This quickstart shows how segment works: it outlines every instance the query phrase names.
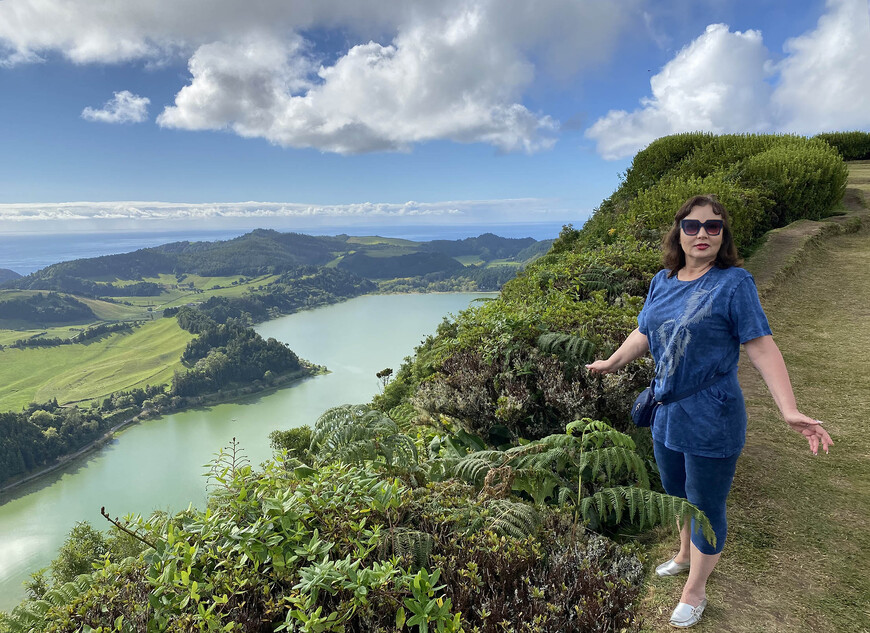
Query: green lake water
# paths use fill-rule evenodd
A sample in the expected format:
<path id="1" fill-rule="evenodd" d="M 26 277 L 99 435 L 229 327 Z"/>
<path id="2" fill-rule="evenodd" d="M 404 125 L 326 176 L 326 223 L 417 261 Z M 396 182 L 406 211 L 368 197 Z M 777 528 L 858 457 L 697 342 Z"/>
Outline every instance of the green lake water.
<path id="1" fill-rule="evenodd" d="M 178 511 L 191 504 L 202 508 L 206 497 L 204 467 L 234 436 L 254 466 L 271 457 L 267 434 L 274 430 L 312 424 L 323 411 L 339 404 L 369 402 L 381 386 L 374 373 L 387 367 L 397 368 L 427 334 L 432 334 L 444 316 L 465 309 L 480 294 L 447 293 L 414 295 L 373 295 L 284 317 L 256 326 L 261 335 L 286 342 L 300 357 L 328 367 L 332 373 L 309 378 L 272 393 L 245 401 L 183 412 L 129 427 L 105 446 L 48 475 L 0 496 L 0 610 L 9 610 L 25 596 L 22 584 L 32 572 L 48 565 L 75 522 L 85 520 L 102 530 L 109 526 L 99 513 L 103 505 L 113 517 L 134 513 L 148 514 L 155 509 Z"/>

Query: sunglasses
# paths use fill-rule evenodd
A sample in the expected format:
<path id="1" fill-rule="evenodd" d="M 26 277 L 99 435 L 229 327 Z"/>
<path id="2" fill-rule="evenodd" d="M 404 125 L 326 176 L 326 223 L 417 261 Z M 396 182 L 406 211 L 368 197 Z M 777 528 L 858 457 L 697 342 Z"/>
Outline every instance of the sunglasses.
<path id="1" fill-rule="evenodd" d="M 681 230 L 687 235 L 692 236 L 697 235 L 702 227 L 703 227 L 708 236 L 718 236 L 722 230 L 724 224 L 723 220 L 718 220 L 714 219 L 703 222 L 692 219 L 684 219 L 680 221 Z"/>

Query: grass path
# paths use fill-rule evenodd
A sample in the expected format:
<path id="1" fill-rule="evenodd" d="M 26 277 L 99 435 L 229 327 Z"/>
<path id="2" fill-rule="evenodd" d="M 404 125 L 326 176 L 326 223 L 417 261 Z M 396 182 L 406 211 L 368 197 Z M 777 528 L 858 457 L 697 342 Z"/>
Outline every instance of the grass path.
<path id="1" fill-rule="evenodd" d="M 866 431 L 870 413 L 870 226 L 858 232 L 827 238 L 808 252 L 799 269 L 765 297 L 765 306 L 776 340 L 784 354 L 801 410 L 824 421 L 835 442 L 830 455 L 811 456 L 804 439 L 786 428 L 762 380 L 744 357 L 739 372 L 750 418 L 746 449 L 741 456 L 729 504 L 729 539 L 721 560 L 708 584 L 709 605 L 701 623 L 693 630 L 742 633 L 766 632 L 870 633 L 870 434 Z M 644 608 L 647 631 L 671 631 L 666 622 L 678 600 L 684 578 L 660 579 L 651 574 Z M 673 555 L 676 536 L 661 530 L 651 553 L 651 566 Z"/>

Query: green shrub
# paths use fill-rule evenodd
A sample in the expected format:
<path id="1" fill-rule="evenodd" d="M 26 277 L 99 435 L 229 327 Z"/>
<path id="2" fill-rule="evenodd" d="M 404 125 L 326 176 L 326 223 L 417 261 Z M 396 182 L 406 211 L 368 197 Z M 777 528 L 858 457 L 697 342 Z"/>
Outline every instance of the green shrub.
<path id="1" fill-rule="evenodd" d="M 629 631 L 638 628 L 634 608 L 641 576 L 637 558 L 599 539 L 570 538 L 571 522 L 550 519 L 545 532 L 539 532 L 540 518 L 532 506 L 503 498 L 477 497 L 475 488 L 453 481 L 412 489 L 365 466 L 327 465 L 316 470 L 272 461 L 259 474 L 248 467 L 224 468 L 224 452 L 210 471 L 222 470 L 225 493 L 211 499 L 207 511 L 188 510 L 174 516 L 125 520 L 128 529 L 150 545 L 143 554 L 116 562 L 105 558 L 94 570 L 17 607 L 1 625 L 12 631 L 55 633 L 95 630 L 132 631 L 369 631 L 386 630 L 419 631 L 497 630 L 502 625 L 471 605 L 475 596 L 514 624 L 526 607 L 526 595 L 497 597 L 501 588 L 525 584 L 526 577 L 512 572 L 529 570 L 528 605 L 544 619 L 530 621 L 527 631 L 552 631 L 550 625 L 577 621 L 576 604 L 583 604 L 588 621 L 615 622 Z"/>
<path id="2" fill-rule="evenodd" d="M 635 155 L 631 166 L 626 172 L 624 180 L 619 189 L 616 197 L 623 199 L 631 199 L 640 192 L 653 186 L 686 158 L 698 152 L 700 148 L 705 147 L 721 138 L 705 132 L 696 132 L 671 135 L 656 140 Z"/>
<path id="3" fill-rule="evenodd" d="M 279 451 L 286 450 L 289 456 L 299 460 L 304 463 L 309 463 L 313 460 L 309 453 L 309 448 L 312 436 L 312 430 L 309 426 L 305 425 L 300 427 L 289 429 L 284 431 L 276 430 L 269 434 L 270 445 L 273 450 Z"/>
<path id="4" fill-rule="evenodd" d="M 688 156 L 676 167 L 668 175 L 686 178 L 697 177 L 701 178 L 718 173 L 729 174 L 745 159 L 776 147 L 790 148 L 803 146 L 808 141 L 803 137 L 791 135 L 746 134 L 716 135 L 707 143 Z"/>
<path id="5" fill-rule="evenodd" d="M 842 159 L 832 147 L 819 140 L 809 140 L 797 146 L 777 146 L 748 158 L 739 167 L 739 178 L 749 186 L 764 189 L 775 202 L 772 212 L 771 222 L 774 227 L 783 226 L 802 218 L 818 220 L 828 215 L 833 207 L 841 200 L 845 191 L 848 171 Z"/>
<path id="6" fill-rule="evenodd" d="M 850 132 L 835 132 L 818 134 L 814 138 L 823 140 L 836 149 L 845 161 L 855 160 L 866 160 L 870 159 L 870 133 L 861 131 L 852 131 Z"/>
<path id="7" fill-rule="evenodd" d="M 719 174 L 700 178 L 668 177 L 642 193 L 629 204 L 628 212 L 618 219 L 617 228 L 618 232 L 632 235 L 636 238 L 658 245 L 672 225 L 675 213 L 686 200 L 694 195 L 713 194 L 720 200 L 730 214 L 732 231 L 738 250 L 749 248 L 769 227 L 767 212 L 772 203 L 762 192 L 763 190 L 740 185 Z"/>

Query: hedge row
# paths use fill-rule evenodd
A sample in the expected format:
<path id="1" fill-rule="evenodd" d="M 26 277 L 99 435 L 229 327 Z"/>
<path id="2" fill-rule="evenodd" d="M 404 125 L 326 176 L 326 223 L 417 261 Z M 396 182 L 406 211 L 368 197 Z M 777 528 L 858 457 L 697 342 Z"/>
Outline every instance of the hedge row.
<path id="1" fill-rule="evenodd" d="M 866 160 L 870 159 L 870 133 L 859 131 L 852 131 L 850 132 L 835 132 L 819 134 L 815 138 L 823 140 L 836 149 L 845 160 Z"/>

